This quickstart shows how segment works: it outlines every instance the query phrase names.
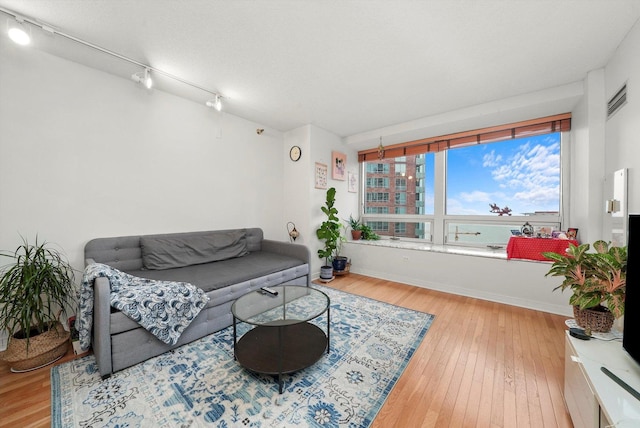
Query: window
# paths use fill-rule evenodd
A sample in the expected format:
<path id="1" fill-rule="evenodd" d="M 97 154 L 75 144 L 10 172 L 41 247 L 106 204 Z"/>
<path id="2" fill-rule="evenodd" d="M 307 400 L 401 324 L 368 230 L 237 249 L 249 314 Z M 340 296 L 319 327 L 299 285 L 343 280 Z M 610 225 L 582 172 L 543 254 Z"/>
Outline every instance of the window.
<path id="1" fill-rule="evenodd" d="M 367 202 L 388 202 L 389 200 L 389 193 L 387 192 L 367 192 Z"/>
<path id="2" fill-rule="evenodd" d="M 415 239 L 431 239 L 431 219 L 425 224 L 424 214 L 433 214 L 434 204 L 434 167 L 435 157 L 433 153 L 407 156 L 396 159 L 387 159 L 370 164 L 366 163 L 366 170 L 389 170 L 389 176 L 397 177 L 393 180 L 393 200 L 389 200 L 389 193 L 367 191 L 365 199 L 364 215 L 380 215 L 384 217 L 384 226 L 375 221 L 367 222 L 380 236 L 405 237 Z M 406 217 L 408 221 L 388 221 L 394 218 L 385 215 L 390 213 Z M 371 177 L 367 172 L 366 177 L 367 183 Z M 379 166 L 387 165 L 386 169 Z M 370 167 L 376 165 L 375 169 Z"/>
<path id="3" fill-rule="evenodd" d="M 366 181 L 367 185 L 367 188 L 389 188 L 390 179 L 387 177 L 368 177 Z"/>
<path id="4" fill-rule="evenodd" d="M 383 222 L 379 221 L 377 222 L 368 222 L 367 224 L 372 230 L 376 232 L 383 233 L 388 232 L 389 228 L 389 223 L 387 222 Z"/>
<path id="5" fill-rule="evenodd" d="M 477 134 L 462 133 L 445 140 L 433 139 L 419 140 L 422 149 L 418 150 L 415 141 L 404 147 L 394 147 L 384 150 L 387 158 L 368 161 L 368 155 L 377 156 L 377 152 L 371 150 L 359 153 L 366 179 L 374 177 L 369 171 L 376 171 L 375 178 L 389 177 L 389 192 L 375 196 L 368 191 L 364 199 L 363 221 L 368 224 L 377 224 L 376 232 L 382 236 L 427 240 L 435 243 L 478 246 L 495 245 L 505 246 L 513 230 L 519 230 L 526 221 L 537 227 L 550 227 L 556 230 L 561 230 L 562 207 L 566 204 L 562 178 L 567 176 L 568 161 L 562 159 L 563 133 L 570 129 L 570 113 L 556 117 L 524 122 L 511 128 L 482 130 Z"/>
<path id="6" fill-rule="evenodd" d="M 510 140 L 489 144 L 477 145 L 449 150 L 446 154 L 446 213 L 452 215 L 478 215 L 495 214 L 524 216 L 545 213 L 559 215 L 560 207 L 560 133 Z"/>
<path id="7" fill-rule="evenodd" d="M 367 206 L 364 211 L 368 214 L 387 214 L 389 211 L 389 207 L 383 206 Z"/>
<path id="8" fill-rule="evenodd" d="M 370 174 L 389 174 L 389 164 L 375 163 L 373 164 L 367 164 L 367 173 Z"/>

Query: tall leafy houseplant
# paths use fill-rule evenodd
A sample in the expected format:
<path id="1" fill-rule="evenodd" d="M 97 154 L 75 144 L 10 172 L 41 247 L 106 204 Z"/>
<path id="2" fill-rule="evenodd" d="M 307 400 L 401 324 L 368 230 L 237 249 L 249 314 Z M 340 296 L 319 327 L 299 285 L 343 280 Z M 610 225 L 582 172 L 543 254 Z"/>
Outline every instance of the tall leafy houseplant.
<path id="1" fill-rule="evenodd" d="M 585 244 L 577 246 L 571 244 L 564 255 L 547 251 L 543 255 L 554 262 L 546 276 L 560 276 L 565 278 L 560 286 L 555 288 L 563 291 L 568 288 L 573 292 L 568 302 L 580 310 L 594 309 L 601 311 L 603 305 L 616 319 L 624 315 L 624 303 L 626 288 L 626 275 L 627 253 L 626 247 L 611 246 L 605 241 L 599 240 L 593 243 L 594 252 L 589 252 L 590 244 Z"/>
<path id="2" fill-rule="evenodd" d="M 41 354 L 51 352 L 45 349 L 48 345 L 41 341 L 51 342 L 51 346 L 57 347 L 66 354 L 66 341 L 68 334 L 62 329 L 58 319 L 60 311 L 70 307 L 75 293 L 73 268 L 59 252 L 47 247 L 46 243 L 39 243 L 36 237 L 35 245 L 29 244 L 26 239 L 13 253 L 3 251 L 0 256 L 11 258 L 13 262 L 0 268 L 0 329 L 9 331 L 10 337 L 5 359 L 16 366 L 21 366 L 20 361 L 25 361 L 24 365 L 32 364 L 27 360 L 39 357 L 32 363 L 42 365 L 49 361 L 43 361 Z M 54 339 L 41 339 L 45 334 Z M 14 371 L 22 371 L 21 367 Z"/>
<path id="3" fill-rule="evenodd" d="M 316 237 L 324 242 L 324 247 L 317 251 L 319 258 L 324 259 L 326 264 L 321 268 L 321 278 L 326 279 L 331 278 L 333 274 L 330 260 L 337 248 L 338 242 L 340 238 L 341 224 L 337 215 L 338 211 L 335 207 L 335 199 L 336 189 L 332 187 L 327 190 L 326 195 L 325 205 L 320 208 L 327 217 L 316 231 Z"/>

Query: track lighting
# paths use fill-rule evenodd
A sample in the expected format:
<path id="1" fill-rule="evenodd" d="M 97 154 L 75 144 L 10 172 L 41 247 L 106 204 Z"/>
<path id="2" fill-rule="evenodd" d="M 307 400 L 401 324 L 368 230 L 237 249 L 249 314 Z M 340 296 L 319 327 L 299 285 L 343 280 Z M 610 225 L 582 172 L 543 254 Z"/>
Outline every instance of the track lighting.
<path id="1" fill-rule="evenodd" d="M 17 16 L 16 15 L 15 20 L 8 20 L 8 34 L 11 40 L 20 45 L 27 45 L 30 43 L 31 39 L 29 32 L 28 32 L 24 23 L 24 19 Z"/>
<path id="2" fill-rule="evenodd" d="M 207 101 L 206 105 L 220 111 L 222 108 L 222 98 L 230 99 L 228 97 L 224 97 L 215 91 L 201 86 L 164 71 L 95 44 L 64 32 L 35 18 L 31 17 L 22 16 L 10 10 L 0 6 L 0 13 L 8 15 L 7 26 L 9 36 L 14 42 L 25 45 L 30 43 L 31 39 L 31 32 L 32 28 L 40 29 L 53 36 L 57 36 L 126 62 L 144 68 L 144 72 L 135 73 L 130 77 L 136 82 L 144 84 L 149 90 L 153 84 L 150 74 L 152 72 L 156 74 L 215 96 L 213 100 Z"/>
<path id="3" fill-rule="evenodd" d="M 222 111 L 222 98 L 220 95 L 216 94 L 214 99 L 206 102 L 206 106 L 213 108 L 218 111 Z"/>
<path id="4" fill-rule="evenodd" d="M 131 77 L 133 81 L 144 84 L 147 89 L 151 89 L 153 85 L 153 81 L 150 76 L 150 69 L 145 67 L 144 73 L 143 75 L 142 72 L 137 73 L 134 73 Z"/>

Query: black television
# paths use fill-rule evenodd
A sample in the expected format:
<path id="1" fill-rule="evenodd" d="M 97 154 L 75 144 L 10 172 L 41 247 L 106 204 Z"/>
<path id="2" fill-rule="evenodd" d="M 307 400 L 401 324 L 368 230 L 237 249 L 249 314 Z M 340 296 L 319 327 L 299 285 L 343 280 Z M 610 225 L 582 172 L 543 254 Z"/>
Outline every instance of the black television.
<path id="1" fill-rule="evenodd" d="M 640 214 L 630 214 L 628 218 L 627 262 L 625 304 L 625 310 L 623 332 L 623 347 L 626 351 L 634 360 L 640 364 Z"/>

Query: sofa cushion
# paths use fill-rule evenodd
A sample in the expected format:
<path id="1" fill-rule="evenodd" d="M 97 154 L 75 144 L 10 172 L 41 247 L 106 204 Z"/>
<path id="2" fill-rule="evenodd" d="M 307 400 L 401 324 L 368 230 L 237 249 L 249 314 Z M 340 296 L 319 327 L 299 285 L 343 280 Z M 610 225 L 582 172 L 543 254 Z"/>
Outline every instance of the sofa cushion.
<path id="1" fill-rule="evenodd" d="M 163 270 L 213 262 L 243 256 L 248 253 L 245 231 L 241 230 L 232 230 L 228 231 L 214 231 L 196 235 L 164 236 L 141 236 L 140 241 L 144 269 L 153 270 Z"/>
<path id="2" fill-rule="evenodd" d="M 250 253 L 240 258 L 234 258 L 216 262 L 163 270 L 140 270 L 126 272 L 134 275 L 159 280 L 171 280 L 188 282 L 202 289 L 206 292 L 241 282 L 258 278 L 269 274 L 305 264 L 306 262 L 292 257 L 270 252 L 259 251 Z"/>

